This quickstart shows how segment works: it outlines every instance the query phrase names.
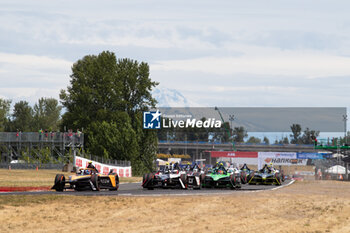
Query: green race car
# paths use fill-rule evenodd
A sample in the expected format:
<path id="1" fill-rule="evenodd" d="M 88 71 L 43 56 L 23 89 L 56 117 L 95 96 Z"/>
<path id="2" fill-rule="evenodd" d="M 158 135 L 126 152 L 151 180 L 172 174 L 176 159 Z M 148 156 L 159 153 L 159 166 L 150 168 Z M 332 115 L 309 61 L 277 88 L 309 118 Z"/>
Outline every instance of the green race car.
<path id="1" fill-rule="evenodd" d="M 207 174 L 202 174 L 202 187 L 205 188 L 230 188 L 232 189 L 241 188 L 240 172 L 235 172 L 231 173 L 226 170 L 223 166 L 218 167 L 220 168 L 215 168 L 211 170 L 212 171 Z"/>

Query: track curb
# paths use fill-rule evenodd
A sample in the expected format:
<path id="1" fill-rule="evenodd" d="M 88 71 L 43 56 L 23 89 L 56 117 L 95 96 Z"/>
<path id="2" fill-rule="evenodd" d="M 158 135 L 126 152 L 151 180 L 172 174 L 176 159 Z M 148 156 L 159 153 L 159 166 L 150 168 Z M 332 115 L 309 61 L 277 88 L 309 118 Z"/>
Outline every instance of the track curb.
<path id="1" fill-rule="evenodd" d="M 0 192 L 22 192 L 39 191 L 48 191 L 52 188 L 51 187 L 45 186 L 43 187 L 0 187 Z"/>

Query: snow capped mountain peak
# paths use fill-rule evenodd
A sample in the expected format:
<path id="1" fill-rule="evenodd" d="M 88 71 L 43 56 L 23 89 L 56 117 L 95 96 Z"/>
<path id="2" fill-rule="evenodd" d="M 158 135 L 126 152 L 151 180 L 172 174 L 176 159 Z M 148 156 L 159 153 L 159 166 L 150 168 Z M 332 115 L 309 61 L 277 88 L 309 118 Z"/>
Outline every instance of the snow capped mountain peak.
<path id="1" fill-rule="evenodd" d="M 161 88 L 157 87 L 152 93 L 153 97 L 158 101 L 157 106 L 158 107 L 200 107 L 200 105 L 194 102 L 187 100 L 187 99 L 183 94 L 178 91 L 174 89 L 165 88 Z"/>

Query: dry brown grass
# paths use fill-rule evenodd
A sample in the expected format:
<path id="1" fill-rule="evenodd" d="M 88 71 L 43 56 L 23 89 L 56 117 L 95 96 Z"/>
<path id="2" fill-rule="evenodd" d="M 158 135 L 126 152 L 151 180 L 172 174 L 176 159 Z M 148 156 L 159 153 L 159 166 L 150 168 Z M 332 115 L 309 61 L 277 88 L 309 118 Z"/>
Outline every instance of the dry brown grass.
<path id="1" fill-rule="evenodd" d="M 267 191 L 254 193 L 238 192 L 232 195 L 214 196 L 154 197 L 104 197 L 100 196 L 94 197 L 60 196 L 20 196 L 0 197 L 0 232 L 69 232 L 74 231 L 97 232 L 201 232 L 350 232 L 350 183 L 331 181 L 306 181 L 296 183 L 288 187 L 273 191 Z"/>
<path id="2" fill-rule="evenodd" d="M 59 173 L 63 174 L 68 176 L 72 174 L 68 172 L 63 172 L 59 170 L 37 170 L 39 171 L 33 170 L 16 170 L 0 169 L 0 187 L 6 186 L 11 187 L 35 187 L 48 186 L 52 186 L 54 182 L 55 175 Z M 120 178 L 120 182 L 138 182 L 143 179 L 140 177 L 133 177 L 129 178 Z"/>

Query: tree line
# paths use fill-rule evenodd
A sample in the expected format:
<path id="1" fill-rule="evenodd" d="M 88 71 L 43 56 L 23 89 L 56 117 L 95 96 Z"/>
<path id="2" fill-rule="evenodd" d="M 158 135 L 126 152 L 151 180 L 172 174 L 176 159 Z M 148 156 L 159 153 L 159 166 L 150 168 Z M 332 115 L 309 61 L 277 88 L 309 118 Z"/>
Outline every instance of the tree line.
<path id="1" fill-rule="evenodd" d="M 9 114 L 11 101 L 0 99 L 0 131 L 35 131 L 39 129 L 64 130 L 64 128 L 75 130 L 84 128 L 85 148 L 88 153 L 110 159 L 125 160 L 131 161 L 134 175 L 139 175 L 153 169 L 153 163 L 156 157 L 157 147 L 157 139 L 155 130 L 143 130 L 143 112 L 155 107 L 156 101 L 151 94 L 152 90 L 158 83 L 151 80 L 149 76 L 149 67 L 147 63 L 128 59 L 118 59 L 113 52 L 105 51 L 97 55 L 87 55 L 73 64 L 70 79 L 70 84 L 60 92 L 60 101 L 62 106 L 58 105 L 58 101 L 51 98 L 41 98 L 32 109 L 26 101 L 20 101 L 14 105 L 13 113 Z M 61 108 L 64 107 L 65 111 L 60 119 Z"/>
<path id="2" fill-rule="evenodd" d="M 191 128 L 176 128 L 172 127 L 158 130 L 157 133 L 158 139 L 162 141 L 193 141 L 216 142 L 221 142 L 225 143 L 227 142 L 261 144 L 259 143 L 270 144 L 269 138 L 265 136 L 263 139 L 256 137 L 252 136 L 248 137 L 248 133 L 246 129 L 242 126 L 236 127 L 231 128 L 228 121 L 223 123 L 220 129 L 212 128 L 199 128 L 195 127 Z M 313 144 L 315 140 L 319 135 L 319 131 L 309 129 L 307 126 L 302 132 L 302 128 L 300 124 L 294 124 L 290 126 L 292 134 L 290 134 L 290 137 L 284 137 L 279 140 L 276 139 L 273 143 L 276 144 Z M 205 122 L 206 118 L 205 118 L 200 119 Z M 229 130 L 230 135 L 226 132 Z"/>
<path id="3" fill-rule="evenodd" d="M 59 131 L 61 122 L 60 121 L 62 106 L 59 105 L 58 100 L 51 98 L 43 98 L 45 97 L 39 99 L 32 108 L 27 101 L 20 101 L 15 103 L 11 115 L 10 112 L 11 100 L 0 99 L 0 131 L 13 132 L 19 131 L 26 132 L 34 132 L 40 130 L 40 129 L 52 131 Z"/>

